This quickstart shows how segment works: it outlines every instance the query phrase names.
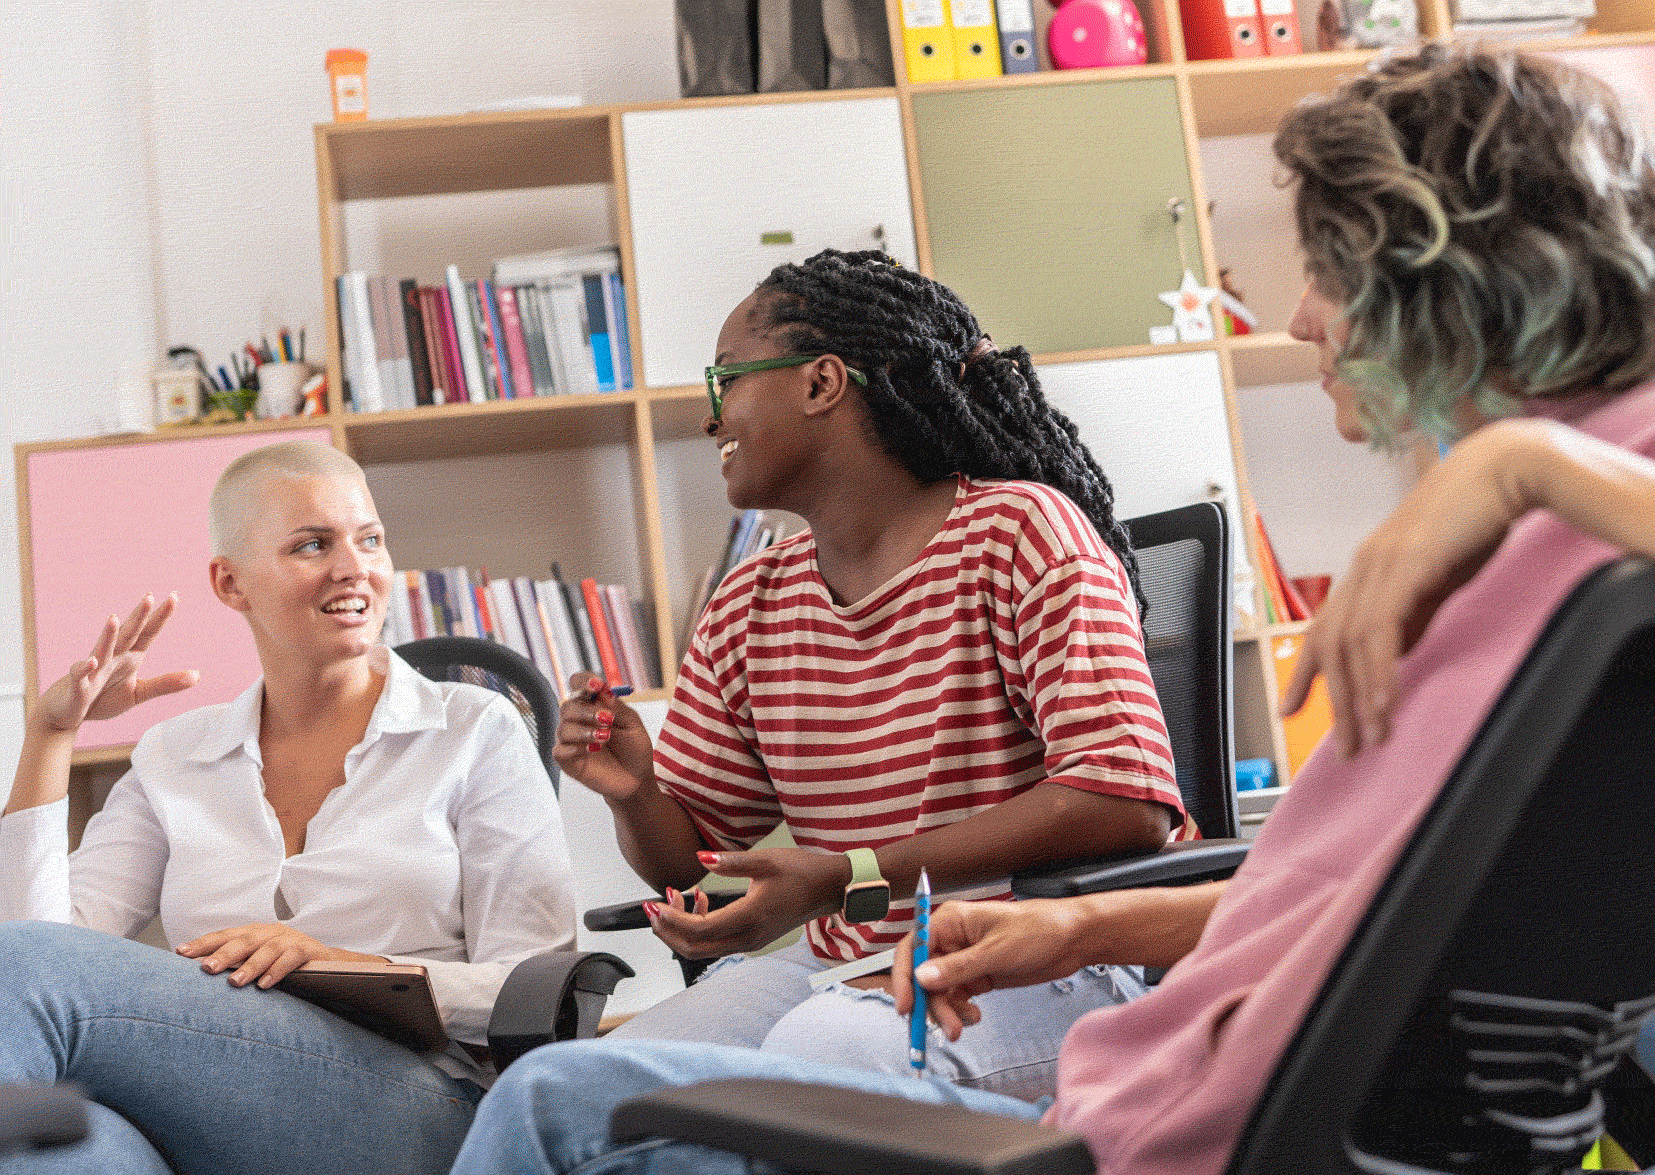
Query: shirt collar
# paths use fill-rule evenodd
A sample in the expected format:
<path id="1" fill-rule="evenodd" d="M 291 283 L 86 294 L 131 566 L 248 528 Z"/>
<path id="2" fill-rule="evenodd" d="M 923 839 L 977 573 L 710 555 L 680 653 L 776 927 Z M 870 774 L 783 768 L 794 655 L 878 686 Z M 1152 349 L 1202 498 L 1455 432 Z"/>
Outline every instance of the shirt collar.
<path id="1" fill-rule="evenodd" d="M 375 669 L 386 673 L 387 681 L 368 723 L 362 745 L 372 744 L 380 735 L 445 729 L 447 713 L 443 691 L 388 648 L 380 646 L 370 653 Z M 257 761 L 264 678 L 260 678 L 226 706 L 221 721 L 188 757 L 196 763 L 215 762 L 241 747 Z"/>

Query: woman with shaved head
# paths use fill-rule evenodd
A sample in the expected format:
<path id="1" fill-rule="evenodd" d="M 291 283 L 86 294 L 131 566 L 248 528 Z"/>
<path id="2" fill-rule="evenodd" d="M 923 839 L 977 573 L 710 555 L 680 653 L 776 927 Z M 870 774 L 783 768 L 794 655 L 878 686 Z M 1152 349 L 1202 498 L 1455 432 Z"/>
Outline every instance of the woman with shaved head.
<path id="1" fill-rule="evenodd" d="M 76 729 L 194 683 L 193 670 L 140 678 L 145 653 L 176 604 L 147 597 L 122 621 L 111 615 L 86 658 L 45 691 L 29 717 L 15 783 L 0 826 L 0 920 L 0 947 L 0 1081 L 76 1082 L 93 1100 L 93 1138 L 67 1151 L 0 1157 L 0 1171 L 446 1171 L 491 1074 L 479 1059 L 494 998 L 512 966 L 534 952 L 573 944 L 573 891 L 556 796 L 519 715 L 503 697 L 474 686 L 429 682 L 378 642 L 394 571 L 363 471 L 347 455 L 325 446 L 290 442 L 253 451 L 226 468 L 211 497 L 212 590 L 248 621 L 264 675 L 235 701 L 191 711 L 153 726 L 73 855 L 67 852 L 67 782 Z M 452 1041 L 447 1051 L 418 1055 L 272 987 L 292 969 L 311 960 L 387 960 L 425 965 Z M 129 942 L 157 915 L 173 954 Z"/>

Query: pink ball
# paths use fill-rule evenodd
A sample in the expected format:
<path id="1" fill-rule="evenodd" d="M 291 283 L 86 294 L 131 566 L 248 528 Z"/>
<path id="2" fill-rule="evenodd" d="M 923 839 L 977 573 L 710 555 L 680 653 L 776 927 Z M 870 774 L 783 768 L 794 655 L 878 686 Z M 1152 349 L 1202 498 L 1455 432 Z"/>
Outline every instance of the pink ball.
<path id="1" fill-rule="evenodd" d="M 1139 11 L 1131 0 L 1066 0 L 1053 16 L 1048 33 L 1048 43 L 1053 62 L 1059 69 L 1145 64 L 1148 54 L 1145 27 Z"/>

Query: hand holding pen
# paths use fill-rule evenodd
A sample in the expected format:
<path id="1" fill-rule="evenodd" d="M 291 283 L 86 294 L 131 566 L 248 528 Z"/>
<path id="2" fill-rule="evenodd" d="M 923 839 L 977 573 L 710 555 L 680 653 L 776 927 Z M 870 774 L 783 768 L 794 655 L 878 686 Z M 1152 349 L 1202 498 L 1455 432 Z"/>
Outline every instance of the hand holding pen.
<path id="1" fill-rule="evenodd" d="M 649 735 L 637 713 L 621 700 L 632 691 L 625 686 L 610 687 L 604 680 L 588 673 L 578 673 L 569 677 L 570 692 L 562 701 L 554 758 L 562 771 L 607 799 L 625 801 L 653 778 L 653 749 Z"/>

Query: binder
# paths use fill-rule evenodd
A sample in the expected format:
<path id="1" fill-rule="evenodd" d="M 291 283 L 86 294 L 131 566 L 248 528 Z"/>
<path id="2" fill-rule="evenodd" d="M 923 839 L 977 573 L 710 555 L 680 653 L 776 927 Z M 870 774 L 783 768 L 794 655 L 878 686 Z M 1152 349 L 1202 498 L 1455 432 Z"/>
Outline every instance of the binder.
<path id="1" fill-rule="evenodd" d="M 949 80 L 956 78 L 955 48 L 945 0 L 901 0 L 905 60 L 909 81 L 914 83 Z"/>
<path id="2" fill-rule="evenodd" d="M 1282 720 L 1289 765 L 1289 777 L 1293 776 L 1332 727 L 1332 711 L 1330 698 L 1323 678 L 1319 675 L 1314 682 L 1306 702 L 1297 713 Z M 1303 648 L 1304 638 L 1299 635 L 1280 635 L 1269 638 L 1270 650 L 1275 662 L 1279 702 L 1292 675 Z"/>
<path id="3" fill-rule="evenodd" d="M 1031 0 L 994 0 L 998 18 L 1002 70 L 1006 74 L 1037 72 L 1041 66 L 1035 43 L 1035 25 Z"/>
<path id="4" fill-rule="evenodd" d="M 677 0 L 675 8 L 680 88 L 682 97 L 751 93 L 754 87 L 754 51 L 749 0 Z"/>
<path id="5" fill-rule="evenodd" d="M 998 31 L 995 13 L 995 0 L 949 0 L 950 20 L 953 36 L 956 76 L 960 78 L 979 78 L 1000 76 L 1002 71 L 998 46 Z"/>
<path id="6" fill-rule="evenodd" d="M 1179 0 L 1187 58 L 1193 60 L 1257 57 L 1265 55 L 1263 29 L 1257 0 Z"/>
<path id="7" fill-rule="evenodd" d="M 1258 0 L 1259 15 L 1263 33 L 1263 43 L 1266 56 L 1301 54 L 1303 49 L 1298 19 L 1294 0 Z"/>

